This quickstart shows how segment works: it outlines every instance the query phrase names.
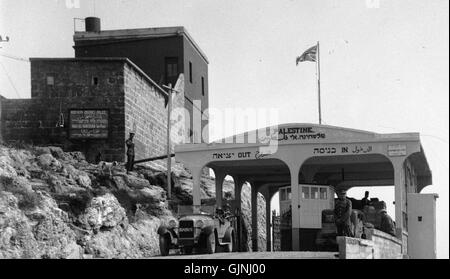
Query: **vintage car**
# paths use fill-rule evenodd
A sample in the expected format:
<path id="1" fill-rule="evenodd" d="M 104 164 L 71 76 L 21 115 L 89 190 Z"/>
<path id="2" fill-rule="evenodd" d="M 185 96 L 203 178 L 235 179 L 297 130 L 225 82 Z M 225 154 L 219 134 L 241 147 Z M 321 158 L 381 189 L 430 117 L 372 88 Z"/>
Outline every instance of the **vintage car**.
<path id="1" fill-rule="evenodd" d="M 203 206 L 199 207 L 189 206 L 178 206 L 178 219 L 172 219 L 166 224 L 160 226 L 158 230 L 161 255 L 166 257 L 169 253 L 170 249 L 179 249 L 184 254 L 190 254 L 194 251 L 199 252 L 203 251 L 210 254 L 215 253 L 220 247 L 226 252 L 233 252 L 236 248 L 236 237 L 233 225 L 234 225 L 236 218 L 229 210 L 224 210 L 211 206 Z"/>

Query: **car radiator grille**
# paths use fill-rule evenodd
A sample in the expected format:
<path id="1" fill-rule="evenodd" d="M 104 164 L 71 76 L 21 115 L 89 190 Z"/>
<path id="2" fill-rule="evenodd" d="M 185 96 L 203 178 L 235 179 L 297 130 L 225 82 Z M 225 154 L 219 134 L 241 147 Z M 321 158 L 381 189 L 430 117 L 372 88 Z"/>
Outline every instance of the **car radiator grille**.
<path id="1" fill-rule="evenodd" d="M 194 237 L 194 222 L 191 220 L 183 220 L 185 221 L 180 221 L 179 226 L 179 237 L 182 238 L 190 238 Z"/>

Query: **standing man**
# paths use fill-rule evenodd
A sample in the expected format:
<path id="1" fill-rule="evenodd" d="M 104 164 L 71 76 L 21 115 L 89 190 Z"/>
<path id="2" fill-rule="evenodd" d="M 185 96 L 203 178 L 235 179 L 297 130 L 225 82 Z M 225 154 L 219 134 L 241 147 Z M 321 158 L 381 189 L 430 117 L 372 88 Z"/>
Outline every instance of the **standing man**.
<path id="1" fill-rule="evenodd" d="M 342 236 L 353 237 L 351 230 L 351 221 L 350 216 L 351 218 L 352 205 L 351 201 L 346 197 L 346 191 L 342 189 L 337 191 L 338 198 L 335 203 L 334 216 L 337 229 L 337 236 Z"/>
<path id="2" fill-rule="evenodd" d="M 128 139 L 126 140 L 127 152 L 127 173 L 130 173 L 128 172 L 133 171 L 133 167 L 135 155 L 135 145 L 133 141 L 133 140 L 135 133 L 133 132 L 131 132 Z"/>
<path id="3" fill-rule="evenodd" d="M 366 191 L 365 194 L 364 198 L 361 201 L 361 208 L 363 211 L 365 206 L 370 205 L 369 195 L 369 191 Z"/>

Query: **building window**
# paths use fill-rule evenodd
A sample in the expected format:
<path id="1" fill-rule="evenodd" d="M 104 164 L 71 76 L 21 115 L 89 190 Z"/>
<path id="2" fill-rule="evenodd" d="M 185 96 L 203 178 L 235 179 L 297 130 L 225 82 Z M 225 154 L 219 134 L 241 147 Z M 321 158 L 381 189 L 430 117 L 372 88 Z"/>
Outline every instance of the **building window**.
<path id="1" fill-rule="evenodd" d="M 291 188 L 284 188 L 286 189 L 281 189 L 280 192 L 280 200 L 284 201 L 289 200 L 291 200 Z"/>
<path id="2" fill-rule="evenodd" d="M 319 199 L 319 191 L 317 187 L 311 187 L 311 199 Z"/>
<path id="3" fill-rule="evenodd" d="M 46 84 L 49 86 L 54 86 L 55 80 L 54 75 L 50 75 L 50 74 L 46 76 Z"/>
<path id="4" fill-rule="evenodd" d="M 92 85 L 97 86 L 99 83 L 99 78 L 95 76 L 93 77 L 92 78 Z"/>
<path id="5" fill-rule="evenodd" d="M 202 91 L 202 96 L 205 96 L 205 90 L 204 77 L 201 77 L 201 81 Z"/>
<path id="6" fill-rule="evenodd" d="M 309 192 L 310 188 L 308 187 L 302 187 L 302 199 L 309 199 L 310 197 Z"/>
<path id="7" fill-rule="evenodd" d="M 167 85 L 170 84 L 172 84 L 172 86 L 175 86 L 179 74 L 178 59 L 177 57 L 166 57 L 165 60 L 165 81 Z"/>
<path id="8" fill-rule="evenodd" d="M 193 63 L 189 62 L 189 75 L 190 83 L 194 82 L 193 81 L 192 65 L 192 64 Z"/>
<path id="9" fill-rule="evenodd" d="M 320 188 L 320 199 L 323 200 L 327 200 L 327 188 Z"/>

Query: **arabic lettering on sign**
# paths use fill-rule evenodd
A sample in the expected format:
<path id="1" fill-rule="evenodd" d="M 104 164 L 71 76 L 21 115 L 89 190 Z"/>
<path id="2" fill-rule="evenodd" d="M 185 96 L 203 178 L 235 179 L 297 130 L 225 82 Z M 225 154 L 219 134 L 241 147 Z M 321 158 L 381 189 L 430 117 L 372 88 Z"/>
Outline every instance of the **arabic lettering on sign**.
<path id="1" fill-rule="evenodd" d="M 93 139 L 108 138 L 108 125 L 109 115 L 108 110 L 96 110 L 89 109 L 85 110 L 70 110 L 70 137 L 74 139 L 86 139 L 91 138 Z"/>
<path id="2" fill-rule="evenodd" d="M 255 155 L 255 159 L 262 159 L 266 157 L 272 155 L 270 154 L 263 153 L 259 151 L 257 151 Z"/>
<path id="3" fill-rule="evenodd" d="M 365 154 L 372 153 L 373 149 L 373 147 L 369 145 L 368 146 L 364 145 L 354 145 L 350 146 L 334 147 L 315 147 L 313 153 L 316 154 Z"/>
<path id="4" fill-rule="evenodd" d="M 313 127 L 300 127 L 296 128 L 280 128 L 278 132 L 278 141 L 299 140 L 320 139 L 325 139 L 326 135 L 323 133 L 317 132 L 313 130 Z"/>
<path id="5" fill-rule="evenodd" d="M 350 149 L 350 152 L 354 154 L 362 154 L 371 153 L 373 151 L 373 147 L 371 146 L 354 146 L 354 148 Z"/>
<path id="6" fill-rule="evenodd" d="M 360 146 L 356 145 L 352 148 L 350 148 L 348 147 L 342 150 L 342 153 L 349 153 L 351 152 L 353 154 L 363 154 L 372 153 L 373 149 L 373 147 L 371 146 Z"/>

